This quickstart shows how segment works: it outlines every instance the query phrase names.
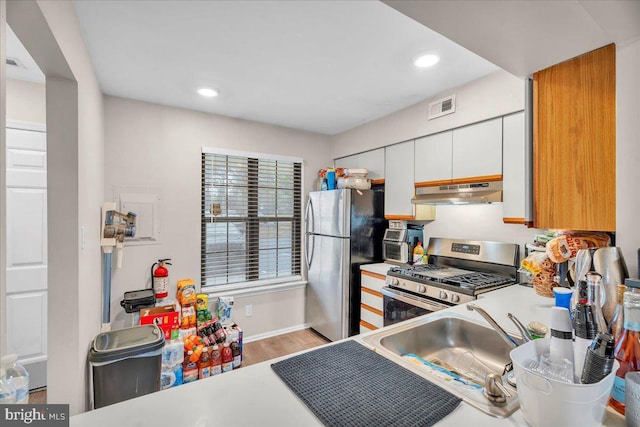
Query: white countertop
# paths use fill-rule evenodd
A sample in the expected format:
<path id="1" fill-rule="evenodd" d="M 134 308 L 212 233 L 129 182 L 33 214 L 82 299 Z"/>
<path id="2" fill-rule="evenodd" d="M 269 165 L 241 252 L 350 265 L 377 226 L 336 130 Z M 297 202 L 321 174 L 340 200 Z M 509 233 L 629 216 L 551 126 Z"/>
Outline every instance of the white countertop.
<path id="1" fill-rule="evenodd" d="M 219 375 L 74 416 L 70 420 L 70 426 L 112 427 L 117 426 L 194 427 L 219 425 L 234 426 L 321 426 L 322 424 L 305 405 L 276 375 L 270 367 L 275 359 Z M 532 288 L 516 285 L 492 292 L 474 302 L 483 308 L 506 330 L 516 333 L 515 328 L 506 316 L 509 311 L 517 316 L 525 325 L 534 319 L 548 326 L 553 299 L 537 296 Z M 462 402 L 459 407 L 436 425 L 440 427 L 470 425 L 477 427 L 527 426 L 519 410 L 507 419 L 500 419 L 489 416 Z M 480 323 L 485 322 L 479 314 L 467 310 L 463 304 L 447 310 Z M 624 419 L 609 412 L 605 426 L 624 426 Z M 433 314 L 442 315 L 444 310 Z M 409 321 L 420 321 L 420 317 Z"/>
<path id="2" fill-rule="evenodd" d="M 394 266 L 393 264 L 387 263 L 377 263 L 373 264 L 360 265 L 360 270 L 374 273 L 386 276 L 387 272 L 390 268 Z"/>

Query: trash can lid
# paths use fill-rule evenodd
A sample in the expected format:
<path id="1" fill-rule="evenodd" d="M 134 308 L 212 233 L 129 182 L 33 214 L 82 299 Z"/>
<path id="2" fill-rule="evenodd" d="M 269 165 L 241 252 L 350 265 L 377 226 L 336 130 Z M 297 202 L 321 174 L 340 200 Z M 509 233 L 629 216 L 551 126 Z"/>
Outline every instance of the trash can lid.
<path id="1" fill-rule="evenodd" d="M 102 361 L 111 360 L 114 358 L 127 356 L 136 354 L 140 354 L 160 348 L 164 343 L 164 335 L 161 329 L 156 325 L 142 325 L 129 328 L 101 333 L 94 338 L 90 354 L 90 359 L 95 359 L 92 361 Z"/>

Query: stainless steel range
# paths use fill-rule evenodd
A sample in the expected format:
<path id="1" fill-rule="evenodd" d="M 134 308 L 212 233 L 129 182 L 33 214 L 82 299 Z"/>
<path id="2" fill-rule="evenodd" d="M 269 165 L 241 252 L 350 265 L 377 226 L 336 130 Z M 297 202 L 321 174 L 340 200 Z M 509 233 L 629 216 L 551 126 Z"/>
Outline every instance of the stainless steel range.
<path id="1" fill-rule="evenodd" d="M 429 265 L 408 265 L 393 267 L 387 272 L 386 285 L 382 290 L 384 301 L 384 326 L 477 299 L 477 295 L 516 283 L 519 260 L 519 245 L 499 242 L 471 241 L 441 238 L 431 238 L 426 249 L 429 259 Z"/>

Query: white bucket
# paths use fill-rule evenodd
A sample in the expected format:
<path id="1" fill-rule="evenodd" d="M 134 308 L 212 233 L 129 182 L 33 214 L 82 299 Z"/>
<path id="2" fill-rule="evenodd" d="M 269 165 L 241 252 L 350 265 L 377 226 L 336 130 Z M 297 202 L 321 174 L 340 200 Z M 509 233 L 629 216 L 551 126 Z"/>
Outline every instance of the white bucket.
<path id="1" fill-rule="evenodd" d="M 518 395 L 523 416 L 529 425 L 536 427 L 541 426 L 578 426 L 583 427 L 601 425 L 606 415 L 606 409 L 611 390 L 619 363 L 615 360 L 612 372 L 600 382 L 593 384 L 572 384 L 545 378 L 539 374 L 524 368 L 523 363 L 549 351 L 550 339 L 538 339 L 522 345 L 511 351 L 510 356 L 514 365 Z"/>

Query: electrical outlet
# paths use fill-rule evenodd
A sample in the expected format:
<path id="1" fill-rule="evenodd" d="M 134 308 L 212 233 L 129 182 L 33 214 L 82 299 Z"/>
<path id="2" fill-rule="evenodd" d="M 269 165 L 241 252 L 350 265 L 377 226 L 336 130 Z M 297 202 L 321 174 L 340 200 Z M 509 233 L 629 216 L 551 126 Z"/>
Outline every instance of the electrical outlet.
<path id="1" fill-rule="evenodd" d="M 245 316 L 247 317 L 251 317 L 253 314 L 253 306 L 251 305 L 246 305 L 245 308 Z"/>

